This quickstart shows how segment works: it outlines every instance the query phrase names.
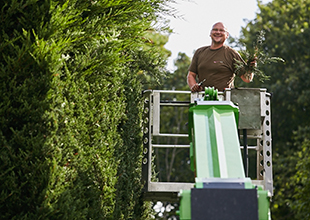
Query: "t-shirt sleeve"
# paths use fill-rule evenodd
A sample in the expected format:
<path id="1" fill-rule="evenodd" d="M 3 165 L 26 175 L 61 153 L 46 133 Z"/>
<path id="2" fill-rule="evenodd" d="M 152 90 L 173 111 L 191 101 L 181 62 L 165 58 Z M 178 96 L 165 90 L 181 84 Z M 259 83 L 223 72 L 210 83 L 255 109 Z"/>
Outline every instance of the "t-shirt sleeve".
<path id="1" fill-rule="evenodd" d="M 198 63 L 198 58 L 200 51 L 200 49 L 196 50 L 193 57 L 190 65 L 188 69 L 188 70 L 197 74 L 198 74 L 198 65 L 197 67 Z"/>

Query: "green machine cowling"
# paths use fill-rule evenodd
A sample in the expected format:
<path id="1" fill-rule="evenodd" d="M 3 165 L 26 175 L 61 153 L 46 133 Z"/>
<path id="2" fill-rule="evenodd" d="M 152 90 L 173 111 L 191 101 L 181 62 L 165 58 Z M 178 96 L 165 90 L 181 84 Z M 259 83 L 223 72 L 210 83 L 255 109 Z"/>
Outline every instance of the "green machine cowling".
<path id="1" fill-rule="evenodd" d="M 245 177 L 238 135 L 238 123 L 239 111 L 238 106 L 229 101 L 218 101 L 217 91 L 212 88 L 206 88 L 204 98 L 195 100 L 196 102 L 190 105 L 189 114 L 189 133 L 191 162 L 191 168 L 195 173 L 195 187 L 190 190 L 184 190 L 179 193 L 180 197 L 180 210 L 179 212 L 181 220 L 210 219 L 214 220 L 219 219 L 252 219 L 266 220 L 270 219 L 268 192 L 257 186 L 253 185 L 250 178 Z"/>

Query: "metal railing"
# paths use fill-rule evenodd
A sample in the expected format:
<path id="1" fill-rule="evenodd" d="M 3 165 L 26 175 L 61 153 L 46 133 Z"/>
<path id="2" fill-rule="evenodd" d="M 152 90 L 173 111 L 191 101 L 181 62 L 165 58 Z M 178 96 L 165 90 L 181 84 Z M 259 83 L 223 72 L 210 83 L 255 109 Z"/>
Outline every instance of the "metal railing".
<path id="1" fill-rule="evenodd" d="M 148 90 L 144 92 L 143 139 L 143 149 L 142 172 L 142 177 L 145 183 L 144 188 L 144 196 L 146 200 L 159 200 L 172 201 L 177 200 L 177 195 L 180 190 L 186 190 L 194 187 L 194 183 L 180 182 L 159 182 L 153 181 L 152 171 L 154 156 L 153 151 L 157 148 L 189 148 L 189 144 L 169 144 L 155 143 L 155 137 L 167 137 L 184 138 L 188 137 L 188 133 L 162 133 L 160 129 L 160 123 L 161 107 L 165 106 L 178 107 L 189 107 L 190 103 L 193 103 L 195 99 L 202 98 L 204 93 L 192 93 L 188 91 L 154 90 Z M 239 130 L 246 130 L 247 139 L 256 139 L 257 146 L 240 146 L 241 149 L 256 150 L 257 158 L 257 175 L 256 180 L 252 180 L 253 184 L 260 185 L 272 195 L 273 191 L 272 164 L 271 127 L 270 94 L 266 92 L 266 89 L 228 89 L 223 93 L 219 93 L 219 100 L 226 100 L 238 103 L 240 111 L 239 116 Z M 177 95 L 181 94 L 187 97 L 187 101 L 171 100 L 162 100 L 161 97 L 167 94 Z M 244 138 L 241 132 L 240 138 Z M 250 110 L 246 111 L 248 107 Z M 253 102 L 255 103 L 253 108 Z"/>

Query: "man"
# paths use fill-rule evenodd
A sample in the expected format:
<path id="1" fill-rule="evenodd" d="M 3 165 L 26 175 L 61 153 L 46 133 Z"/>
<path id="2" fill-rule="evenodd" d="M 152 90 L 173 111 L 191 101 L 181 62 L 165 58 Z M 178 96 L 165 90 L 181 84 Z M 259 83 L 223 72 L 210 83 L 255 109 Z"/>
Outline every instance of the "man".
<path id="1" fill-rule="evenodd" d="M 188 85 L 192 92 L 197 92 L 202 91 L 204 87 L 214 87 L 220 91 L 224 91 L 225 88 L 234 88 L 235 66 L 235 59 L 244 62 L 238 52 L 228 46 L 224 45 L 225 40 L 228 38 L 229 34 L 227 31 L 227 29 L 222 22 L 219 22 L 214 24 L 210 33 L 210 36 L 212 40 L 211 46 L 207 46 L 197 49 L 193 57 L 189 70 L 187 77 L 187 81 Z M 243 81 L 248 83 L 252 81 L 253 76 L 252 72 L 248 74 L 240 76 Z M 198 77 L 198 82 L 203 82 L 200 86 L 196 79 L 197 75 Z M 256 66 L 256 61 L 253 61 L 252 64 Z"/>

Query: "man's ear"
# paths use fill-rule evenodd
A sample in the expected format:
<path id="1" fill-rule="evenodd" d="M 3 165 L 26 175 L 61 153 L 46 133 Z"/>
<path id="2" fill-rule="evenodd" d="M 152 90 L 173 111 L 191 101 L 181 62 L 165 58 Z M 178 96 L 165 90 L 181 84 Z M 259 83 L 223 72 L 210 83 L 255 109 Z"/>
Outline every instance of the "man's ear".
<path id="1" fill-rule="evenodd" d="M 229 35 L 228 31 L 227 33 L 226 31 L 226 35 L 225 39 L 228 39 Z"/>

